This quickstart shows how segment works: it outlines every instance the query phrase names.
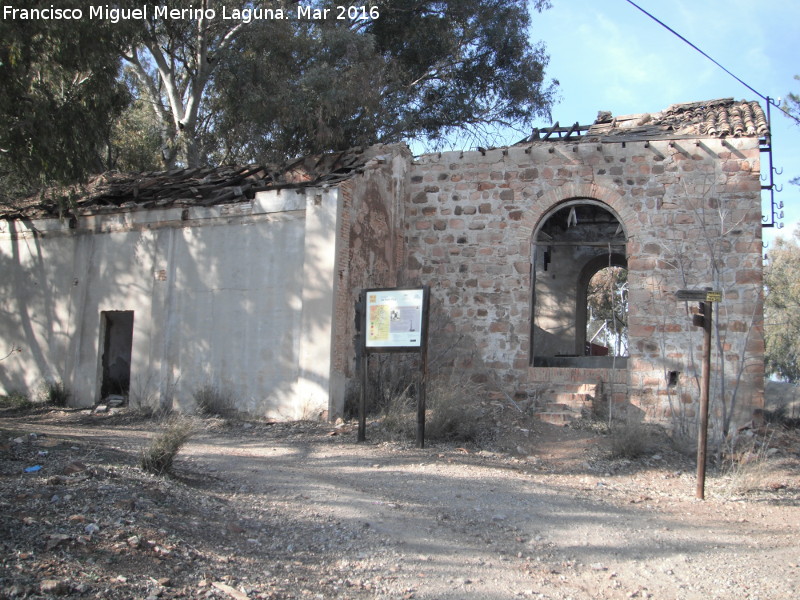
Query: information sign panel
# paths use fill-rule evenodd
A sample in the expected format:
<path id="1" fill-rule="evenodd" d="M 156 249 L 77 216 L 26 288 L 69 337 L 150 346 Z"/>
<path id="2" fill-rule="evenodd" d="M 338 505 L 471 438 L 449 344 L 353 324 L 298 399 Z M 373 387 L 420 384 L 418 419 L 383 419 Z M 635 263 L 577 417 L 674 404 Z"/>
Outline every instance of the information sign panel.
<path id="1" fill-rule="evenodd" d="M 366 345 L 367 349 L 403 349 L 410 351 L 422 348 L 424 331 L 423 331 L 426 289 L 422 288 L 365 290 Z"/>

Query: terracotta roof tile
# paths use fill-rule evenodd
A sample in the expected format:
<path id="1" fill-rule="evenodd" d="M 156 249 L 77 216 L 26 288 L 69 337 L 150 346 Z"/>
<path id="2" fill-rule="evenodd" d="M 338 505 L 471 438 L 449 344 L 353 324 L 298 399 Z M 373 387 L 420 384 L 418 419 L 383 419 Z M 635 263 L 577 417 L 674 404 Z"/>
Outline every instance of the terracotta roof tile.
<path id="1" fill-rule="evenodd" d="M 613 117 L 608 113 L 599 113 L 597 121 L 588 128 L 587 136 L 636 135 L 644 137 L 656 137 L 660 135 L 701 136 L 726 137 L 730 136 L 739 137 L 760 137 L 768 134 L 768 125 L 765 113 L 758 102 L 736 101 L 730 98 L 699 102 L 675 104 L 661 112 Z"/>

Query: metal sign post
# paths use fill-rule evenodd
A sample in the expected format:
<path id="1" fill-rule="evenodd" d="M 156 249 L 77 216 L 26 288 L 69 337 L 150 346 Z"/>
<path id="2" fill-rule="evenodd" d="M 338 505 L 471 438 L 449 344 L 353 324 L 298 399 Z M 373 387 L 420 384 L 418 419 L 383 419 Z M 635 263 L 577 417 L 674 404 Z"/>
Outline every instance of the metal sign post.
<path id="1" fill-rule="evenodd" d="M 429 286 L 414 288 L 388 288 L 363 290 L 356 306 L 356 321 L 360 325 L 361 363 L 361 391 L 359 409 L 358 442 L 365 441 L 367 392 L 368 382 L 368 359 L 371 353 L 388 352 L 420 352 L 421 369 L 417 411 L 417 447 L 424 448 L 427 370 L 427 349 L 429 298 Z"/>
<path id="2" fill-rule="evenodd" d="M 698 435 L 697 464 L 697 475 L 696 498 L 704 500 L 705 471 L 707 456 L 708 419 L 709 407 L 711 352 L 711 339 L 713 316 L 713 303 L 722 301 L 722 293 L 709 288 L 705 290 L 679 290 L 674 294 L 678 299 L 686 301 L 695 300 L 699 301 L 699 313 L 693 316 L 693 325 L 703 328 L 703 366 L 701 382 L 700 414 L 701 420 Z"/>

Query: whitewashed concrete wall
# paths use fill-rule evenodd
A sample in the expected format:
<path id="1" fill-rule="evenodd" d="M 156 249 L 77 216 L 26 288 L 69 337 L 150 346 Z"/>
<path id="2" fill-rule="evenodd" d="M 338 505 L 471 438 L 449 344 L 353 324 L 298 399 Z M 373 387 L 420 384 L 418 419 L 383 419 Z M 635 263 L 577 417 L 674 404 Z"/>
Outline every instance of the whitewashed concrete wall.
<path id="1" fill-rule="evenodd" d="M 19 391 L 33 395 L 42 381 L 63 381 L 73 393 L 73 405 L 90 406 L 100 401 L 101 369 L 101 311 L 134 311 L 131 381 L 131 402 L 190 410 L 194 407 L 193 392 L 208 384 L 232 395 L 241 411 L 278 418 L 318 417 L 328 412 L 331 350 L 330 331 L 338 201 L 338 188 L 262 192 L 251 202 L 207 208 L 144 210 L 80 216 L 75 227 L 55 219 L 0 223 L 0 266 L 2 273 L 0 311 L 0 357 L 16 347 L 21 350 L 0 363 L 0 393 Z"/>

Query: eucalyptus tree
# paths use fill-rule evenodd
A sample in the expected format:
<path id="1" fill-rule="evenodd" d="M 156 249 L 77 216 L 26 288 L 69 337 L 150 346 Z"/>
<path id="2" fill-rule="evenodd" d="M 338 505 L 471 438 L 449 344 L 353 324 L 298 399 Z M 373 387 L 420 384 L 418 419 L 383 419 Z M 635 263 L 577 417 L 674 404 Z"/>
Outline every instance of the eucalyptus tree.
<path id="1" fill-rule="evenodd" d="M 435 146 L 457 131 L 484 142 L 493 129 L 503 126 L 523 127 L 550 110 L 556 82 L 546 82 L 544 72 L 548 58 L 542 45 L 530 42 L 531 7 L 540 11 L 550 6 L 548 0 L 368 0 L 358 6 L 327 0 L 300 2 L 292 0 L 180 0 L 146 7 L 136 0 L 120 0 L 89 19 L 36 21 L 11 20 L 0 23 L 6 44 L 0 53 L 0 133 L 1 167 L 15 174 L 36 173 L 44 179 L 73 180 L 92 170 L 117 167 L 144 169 L 285 158 L 304 153 L 341 149 L 354 145 L 418 138 Z M 108 10 L 129 10 L 126 18 L 112 19 Z M 76 0 L 65 0 L 59 7 L 86 5 Z M 46 1 L 32 0 L 32 5 L 51 6 Z"/>
<path id="2" fill-rule="evenodd" d="M 792 382 L 800 382 L 800 243 L 800 231 L 796 231 L 791 239 L 777 238 L 773 247 L 769 252 L 769 260 L 765 268 L 764 279 L 766 294 L 764 309 L 764 330 L 766 350 L 765 359 L 768 374 L 775 375 Z"/>
<path id="3" fill-rule="evenodd" d="M 345 10 L 339 1 L 205 2 L 184 1 L 170 4 L 177 10 L 194 6 L 199 18 L 174 20 L 152 18 L 143 24 L 143 35 L 123 57 L 135 77 L 134 94 L 152 107 L 161 142 L 161 156 L 164 166 L 271 159 L 377 142 L 416 138 L 435 144 L 454 131 L 465 131 L 483 141 L 488 127 L 528 125 L 534 117 L 547 114 L 553 99 L 554 84 L 545 82 L 544 71 L 548 58 L 543 47 L 529 41 L 531 19 L 527 0 L 453 0 L 446 2 L 399 0 L 368 2 L 357 10 Z M 550 6 L 545 0 L 532 3 L 537 11 Z M 248 18 L 224 19 L 234 13 Z"/>
<path id="4" fill-rule="evenodd" d="M 80 19 L 38 19 L 4 18 L 0 23 L 0 120 L 0 194 L 5 201 L 44 184 L 80 180 L 86 173 L 99 168 L 111 125 L 128 103 L 129 92 L 120 79 L 120 63 L 116 49 L 126 35 L 126 28 Z M 51 2 L 32 0 L 25 5 L 29 9 L 51 7 Z M 76 1 L 66 0 L 58 5 L 62 10 L 83 4 Z"/>
<path id="5" fill-rule="evenodd" d="M 541 11 L 550 5 L 547 1 L 505 0 L 452 0 L 448 2 L 417 0 L 393 0 L 368 3 L 375 10 L 344 19 L 261 21 L 242 31 L 222 60 L 215 87 L 208 98 L 223 159 L 240 160 L 295 155 L 363 144 L 418 139 L 433 147 L 441 146 L 446 137 L 455 133 L 470 136 L 475 143 L 490 143 L 491 133 L 501 127 L 526 128 L 535 117 L 549 115 L 557 82 L 547 82 L 544 73 L 548 58 L 543 45 L 530 43 L 531 17 L 528 4 Z M 315 6 L 334 8 L 336 2 L 315 2 Z"/>

